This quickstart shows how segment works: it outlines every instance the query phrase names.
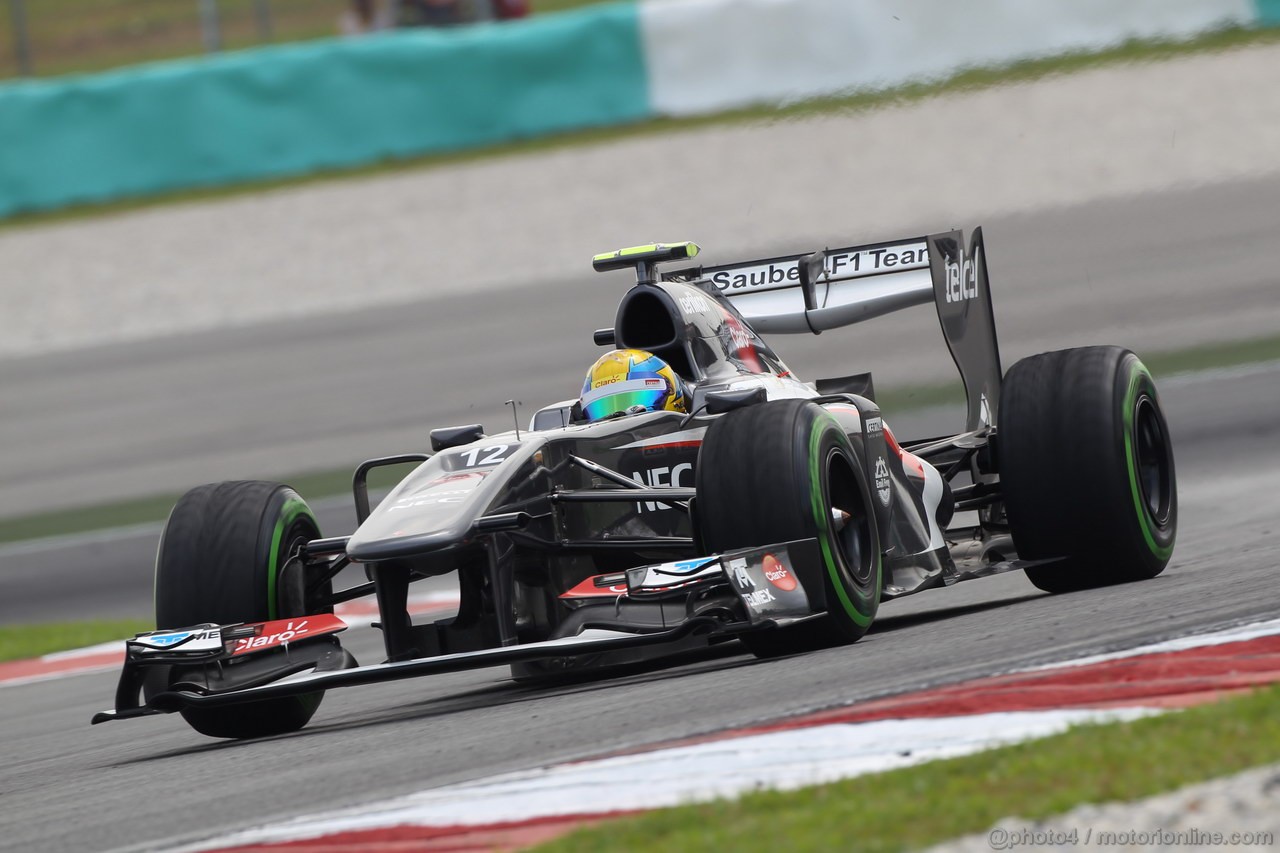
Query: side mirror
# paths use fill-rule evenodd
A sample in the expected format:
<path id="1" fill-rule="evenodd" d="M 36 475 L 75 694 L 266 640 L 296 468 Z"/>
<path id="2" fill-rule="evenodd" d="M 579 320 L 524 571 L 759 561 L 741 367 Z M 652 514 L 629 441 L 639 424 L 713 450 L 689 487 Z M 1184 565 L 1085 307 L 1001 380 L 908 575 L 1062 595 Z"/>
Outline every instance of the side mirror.
<path id="1" fill-rule="evenodd" d="M 740 408 L 765 402 L 768 398 L 766 388 L 759 386 L 750 388 L 714 391 L 707 393 L 705 400 L 707 414 L 722 414 Z"/>
<path id="2" fill-rule="evenodd" d="M 479 423 L 461 426 L 440 428 L 431 430 L 430 435 L 430 440 L 433 451 L 438 452 L 449 448 L 467 444 L 484 437 L 484 428 Z"/>

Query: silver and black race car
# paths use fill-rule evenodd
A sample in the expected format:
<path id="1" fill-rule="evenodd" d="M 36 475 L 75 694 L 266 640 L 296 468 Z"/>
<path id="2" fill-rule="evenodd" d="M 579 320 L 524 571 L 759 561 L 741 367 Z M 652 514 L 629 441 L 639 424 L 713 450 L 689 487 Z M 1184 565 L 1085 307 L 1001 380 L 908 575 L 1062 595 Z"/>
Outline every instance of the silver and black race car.
<path id="1" fill-rule="evenodd" d="M 156 630 L 129 640 L 114 710 L 96 714 L 94 722 L 178 711 L 198 731 L 214 737 L 255 737 L 299 729 L 311 718 L 326 688 L 506 664 L 516 679 L 539 681 L 734 639 L 762 658 L 851 643 L 870 629 L 881 601 L 1005 571 L 1022 570 L 1042 590 L 1061 592 L 1153 577 L 1167 565 L 1175 540 L 1177 504 L 1171 440 L 1152 377 L 1134 354 L 1119 347 L 1087 347 L 1035 355 L 1001 371 L 982 235 L 978 228 L 966 247 L 960 232 L 719 266 L 657 271 L 658 264 L 695 258 L 694 243 L 650 244 L 595 257 L 597 271 L 634 267 L 637 280 L 621 300 L 613 327 L 595 332 L 596 344 L 651 352 L 672 367 L 690 393 L 688 412 L 646 411 L 587 423 L 574 400 L 538 410 L 529 427 L 487 436 L 478 424 L 433 430 L 430 452 L 365 461 L 354 474 L 358 530 L 349 537 L 323 538 L 307 504 L 286 485 L 253 481 L 200 485 L 177 502 L 163 533 L 156 564 Z M 805 383 L 790 371 L 760 333 L 818 333 L 924 303 L 933 305 L 967 393 L 967 424 L 958 434 L 907 441 L 894 435 L 877 405 L 869 373 Z M 387 661 L 361 667 L 339 643 L 335 604 L 376 595 Z M 407 607 L 411 583 L 455 573 L 461 601 L 453 618 L 416 624 Z M 421 463 L 371 511 L 367 480 L 371 469 L 410 461 Z M 352 563 L 363 567 L 368 582 L 334 590 L 334 578 Z"/>

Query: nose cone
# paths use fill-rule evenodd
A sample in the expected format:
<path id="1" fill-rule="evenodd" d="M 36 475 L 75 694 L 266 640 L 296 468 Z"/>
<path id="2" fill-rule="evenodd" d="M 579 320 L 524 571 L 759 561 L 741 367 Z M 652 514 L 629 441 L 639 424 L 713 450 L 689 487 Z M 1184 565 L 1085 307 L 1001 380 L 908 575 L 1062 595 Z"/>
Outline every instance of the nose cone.
<path id="1" fill-rule="evenodd" d="M 481 514 L 487 501 L 480 488 L 494 468 L 445 472 L 436 457 L 422 465 L 379 504 L 347 543 L 347 554 L 352 560 L 363 562 L 385 559 L 447 547 L 466 537 L 473 519 Z"/>

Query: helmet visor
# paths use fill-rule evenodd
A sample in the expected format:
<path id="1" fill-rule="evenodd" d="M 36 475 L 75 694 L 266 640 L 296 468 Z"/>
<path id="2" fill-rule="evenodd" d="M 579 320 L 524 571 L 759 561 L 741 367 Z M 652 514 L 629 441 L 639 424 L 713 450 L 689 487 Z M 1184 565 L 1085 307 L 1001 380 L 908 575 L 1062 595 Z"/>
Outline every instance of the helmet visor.
<path id="1" fill-rule="evenodd" d="M 656 378 L 647 378 L 621 381 L 602 386 L 587 393 L 582 400 L 582 411 L 587 420 L 593 422 L 626 412 L 637 405 L 647 411 L 651 411 L 663 409 L 670 394 L 666 381 Z"/>

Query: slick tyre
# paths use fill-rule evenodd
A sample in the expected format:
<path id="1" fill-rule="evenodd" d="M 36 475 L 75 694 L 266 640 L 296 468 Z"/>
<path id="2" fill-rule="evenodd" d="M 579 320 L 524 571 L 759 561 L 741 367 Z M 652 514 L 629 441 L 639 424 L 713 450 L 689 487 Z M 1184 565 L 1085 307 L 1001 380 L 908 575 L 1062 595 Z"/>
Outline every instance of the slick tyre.
<path id="1" fill-rule="evenodd" d="M 998 463 L 1008 522 L 1019 558 L 1030 560 L 1062 558 L 1056 562 L 1026 569 L 1027 577 L 1041 590 L 1059 593 L 1151 578 L 1163 571 L 1173 551 L 1177 525 L 1177 498 L 1173 452 L 1168 427 L 1152 377 L 1137 356 L 1124 348 L 1099 346 L 1064 350 L 1029 357 L 1016 363 L 1005 376 L 999 412 Z"/>
<path id="2" fill-rule="evenodd" d="M 769 657 L 852 643 L 869 629 L 878 608 L 882 571 L 881 553 L 868 484 L 849 439 L 835 418 L 817 405 L 803 400 L 777 400 L 726 413 L 708 428 L 696 466 L 696 514 L 699 534 L 708 554 L 805 538 L 817 538 L 823 562 L 828 613 L 819 620 L 787 628 L 743 634 L 742 641 L 757 657 Z M 833 521 L 833 507 L 849 513 L 851 519 L 839 528 Z"/>
<path id="3" fill-rule="evenodd" d="M 292 489 L 274 482 L 243 481 L 201 485 L 182 497 L 171 512 L 160 541 L 155 570 L 155 600 L 157 627 L 178 628 L 209 622 L 220 624 L 264 621 L 321 612 L 321 607 L 305 600 L 305 578 L 299 561 L 288 560 L 302 543 L 319 537 L 319 527 L 309 507 Z M 300 729 L 311 719 L 323 696 L 322 692 L 209 709 L 183 709 L 182 716 L 196 731 L 214 738 L 249 738 L 270 736 Z M 176 666 L 165 672 L 164 687 L 184 680 L 184 673 Z"/>

